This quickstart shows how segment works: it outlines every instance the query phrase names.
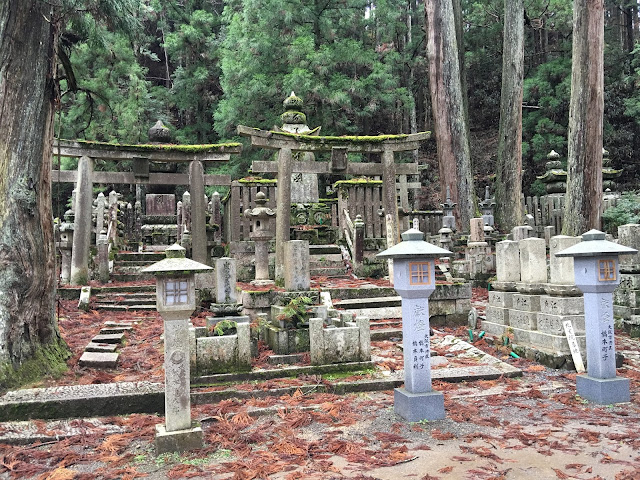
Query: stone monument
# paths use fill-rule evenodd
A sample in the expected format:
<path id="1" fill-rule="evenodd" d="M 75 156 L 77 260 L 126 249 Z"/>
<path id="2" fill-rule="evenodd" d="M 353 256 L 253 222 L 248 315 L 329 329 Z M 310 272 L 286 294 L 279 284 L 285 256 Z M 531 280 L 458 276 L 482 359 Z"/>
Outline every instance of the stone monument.
<path id="1" fill-rule="evenodd" d="M 167 258 L 142 270 L 142 272 L 156 274 L 156 299 L 157 309 L 164 321 L 165 364 L 165 424 L 156 424 L 156 452 L 160 454 L 175 451 L 180 452 L 203 447 L 203 433 L 201 427 L 192 423 L 190 404 L 190 339 L 189 330 L 190 316 L 196 307 L 195 282 L 195 273 L 211 270 L 209 266 L 185 258 L 185 249 L 176 244 L 166 250 Z"/>
<path id="2" fill-rule="evenodd" d="M 401 242 L 382 252 L 377 256 L 393 260 L 394 288 L 402 298 L 404 369 L 405 386 L 394 390 L 394 411 L 410 422 L 444 419 L 445 415 L 443 393 L 432 390 L 431 369 L 429 310 L 429 297 L 435 289 L 435 258 L 453 253 L 424 241 L 424 234 L 414 227 L 402 234 Z"/>
<path id="3" fill-rule="evenodd" d="M 584 398 L 597 404 L 610 404 L 630 401 L 629 379 L 616 376 L 613 305 L 613 292 L 620 282 L 619 267 L 619 255 L 637 253 L 636 249 L 615 244 L 605 240 L 605 234 L 597 230 L 591 230 L 582 235 L 582 242 L 556 253 L 557 257 L 573 257 L 575 280 L 577 286 L 584 294 L 585 327 L 587 351 L 587 375 L 577 375 L 577 393 Z"/>

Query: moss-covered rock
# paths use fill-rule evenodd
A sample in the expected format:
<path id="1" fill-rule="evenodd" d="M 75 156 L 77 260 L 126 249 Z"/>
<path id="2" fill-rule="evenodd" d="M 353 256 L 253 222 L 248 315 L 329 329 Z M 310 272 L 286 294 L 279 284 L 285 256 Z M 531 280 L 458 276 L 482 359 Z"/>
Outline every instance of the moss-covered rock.
<path id="1" fill-rule="evenodd" d="M 49 376 L 56 378 L 60 376 L 68 369 L 66 360 L 72 356 L 66 344 L 62 339 L 59 339 L 47 345 L 37 347 L 33 356 L 15 369 L 10 363 L 0 364 L 0 392 L 30 384 Z"/>

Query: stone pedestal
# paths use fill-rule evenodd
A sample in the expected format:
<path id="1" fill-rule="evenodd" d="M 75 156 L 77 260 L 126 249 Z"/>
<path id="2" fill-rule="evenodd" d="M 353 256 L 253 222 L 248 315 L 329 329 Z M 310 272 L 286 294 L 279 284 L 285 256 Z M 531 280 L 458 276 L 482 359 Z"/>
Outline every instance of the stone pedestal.
<path id="1" fill-rule="evenodd" d="M 155 440 L 156 454 L 160 455 L 164 453 L 177 452 L 183 452 L 201 448 L 203 447 L 203 432 L 200 426 L 195 421 L 191 427 L 187 429 L 168 432 L 163 424 L 156 424 L 156 435 Z"/>

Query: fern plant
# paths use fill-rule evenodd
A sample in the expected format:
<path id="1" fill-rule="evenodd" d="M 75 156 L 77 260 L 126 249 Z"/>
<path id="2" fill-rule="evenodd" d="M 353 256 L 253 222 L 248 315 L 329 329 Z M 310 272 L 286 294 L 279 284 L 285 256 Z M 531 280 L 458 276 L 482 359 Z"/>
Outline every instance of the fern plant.
<path id="1" fill-rule="evenodd" d="M 285 307 L 281 313 L 277 317 L 277 319 L 284 322 L 286 328 L 295 329 L 300 328 L 300 326 L 309 321 L 311 310 L 310 305 L 314 302 L 311 298 L 306 296 L 302 296 L 291 299 L 289 303 Z"/>
<path id="2" fill-rule="evenodd" d="M 211 327 L 210 333 L 214 336 L 221 336 L 235 333 L 237 326 L 237 322 L 230 320 L 222 320 Z"/>

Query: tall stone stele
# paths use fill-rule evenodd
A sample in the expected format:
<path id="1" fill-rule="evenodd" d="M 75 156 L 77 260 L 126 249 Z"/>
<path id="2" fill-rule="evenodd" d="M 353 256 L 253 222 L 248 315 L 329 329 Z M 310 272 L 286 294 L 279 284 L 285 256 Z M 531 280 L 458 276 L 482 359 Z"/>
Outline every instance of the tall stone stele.
<path id="1" fill-rule="evenodd" d="M 378 257 L 392 259 L 394 287 L 402 299 L 402 314 L 405 386 L 394 390 L 394 411 L 407 420 L 413 422 L 423 420 L 436 420 L 445 418 L 443 393 L 432 390 L 430 363 L 429 307 L 428 299 L 435 289 L 435 258 L 453 254 L 449 251 L 424 241 L 424 234 L 415 227 L 402 234 L 402 241 L 377 255 Z"/>
<path id="2" fill-rule="evenodd" d="M 613 292 L 620 283 L 619 262 L 619 255 L 637 253 L 636 249 L 616 244 L 605 240 L 605 234 L 597 230 L 591 230 L 582 235 L 582 242 L 556 253 L 557 257 L 573 257 L 575 281 L 576 285 L 584 294 L 585 328 L 587 351 L 587 375 L 577 375 L 577 393 L 584 398 L 597 404 L 612 404 L 630 401 L 629 379 L 616 376 L 613 305 Z"/>
<path id="3" fill-rule="evenodd" d="M 164 321 L 165 353 L 165 424 L 156 424 L 156 452 L 160 454 L 168 452 L 180 452 L 203 447 L 203 430 L 191 421 L 190 400 L 190 348 L 189 327 L 190 315 L 196 309 L 195 273 L 211 270 L 209 266 L 185 258 L 185 249 L 175 244 L 166 250 L 166 258 L 142 270 L 145 273 L 153 273 L 156 277 L 156 299 L 157 309 Z"/>

